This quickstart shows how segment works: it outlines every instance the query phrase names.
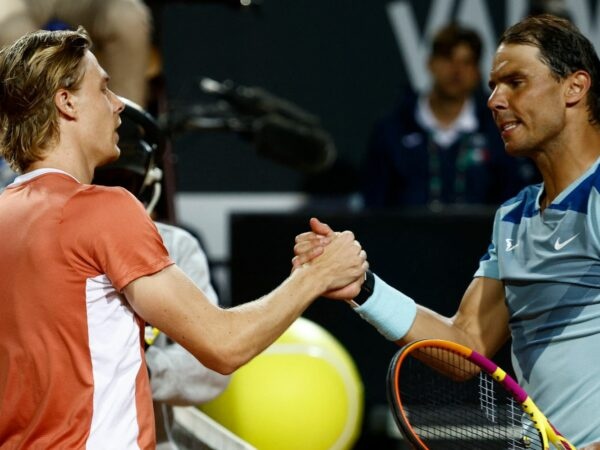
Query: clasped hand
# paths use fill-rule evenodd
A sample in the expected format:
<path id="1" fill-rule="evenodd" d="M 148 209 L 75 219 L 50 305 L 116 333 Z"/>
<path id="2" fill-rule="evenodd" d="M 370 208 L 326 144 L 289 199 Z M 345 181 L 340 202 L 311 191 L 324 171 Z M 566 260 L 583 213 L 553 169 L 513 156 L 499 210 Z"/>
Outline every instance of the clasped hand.
<path id="1" fill-rule="evenodd" d="M 335 232 L 326 224 L 321 222 L 315 218 L 311 218 L 310 223 L 311 231 L 297 235 L 295 239 L 294 254 L 292 261 L 292 271 L 293 271 L 305 264 L 309 264 L 324 253 L 326 246 L 342 233 Z M 355 279 L 344 286 L 329 290 L 322 295 L 325 297 L 337 300 L 350 300 L 357 296 L 364 281 L 364 274 L 369 267 L 366 257 L 366 253 L 361 247 L 359 242 L 354 240 L 352 245 L 357 245 L 360 250 L 360 254 L 363 259 L 363 269 L 361 274 Z"/>

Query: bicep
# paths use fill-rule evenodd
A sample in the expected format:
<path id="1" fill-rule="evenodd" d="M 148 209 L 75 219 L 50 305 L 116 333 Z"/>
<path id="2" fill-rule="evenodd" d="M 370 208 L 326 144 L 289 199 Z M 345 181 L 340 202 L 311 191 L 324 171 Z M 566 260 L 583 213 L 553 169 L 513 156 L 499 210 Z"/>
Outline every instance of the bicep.
<path id="1" fill-rule="evenodd" d="M 496 353 L 509 337 L 508 323 L 509 319 L 509 312 L 505 300 L 505 293 L 502 281 L 495 279 L 483 277 L 476 277 L 472 281 L 464 294 L 456 314 L 452 319 L 452 324 L 466 334 L 470 346 L 487 356 L 491 356 Z"/>

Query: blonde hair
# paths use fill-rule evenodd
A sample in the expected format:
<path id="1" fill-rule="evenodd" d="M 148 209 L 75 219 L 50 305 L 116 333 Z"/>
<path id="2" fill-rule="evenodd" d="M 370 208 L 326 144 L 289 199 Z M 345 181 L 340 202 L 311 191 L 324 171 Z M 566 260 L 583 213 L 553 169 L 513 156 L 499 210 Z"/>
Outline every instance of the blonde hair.
<path id="1" fill-rule="evenodd" d="M 23 172 L 30 164 L 43 158 L 45 151 L 50 143 L 58 139 L 58 114 L 54 101 L 54 95 L 60 89 L 77 90 L 85 74 L 81 62 L 92 43 L 84 27 L 80 27 L 75 31 L 37 31 L 23 36 L 14 43 L 0 51 L 0 153 L 14 171 Z"/>

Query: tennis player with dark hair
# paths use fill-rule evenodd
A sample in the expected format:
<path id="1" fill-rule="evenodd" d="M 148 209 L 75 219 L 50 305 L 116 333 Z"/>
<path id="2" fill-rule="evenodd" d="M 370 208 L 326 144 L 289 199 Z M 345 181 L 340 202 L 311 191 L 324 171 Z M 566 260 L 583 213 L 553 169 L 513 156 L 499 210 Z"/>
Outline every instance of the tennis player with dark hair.
<path id="1" fill-rule="evenodd" d="M 109 77 L 89 50 L 91 43 L 82 27 L 78 31 L 36 32 L 25 36 L 0 52 L 0 153 L 20 176 L 0 194 L 0 232 L 5 238 L 0 249 L 0 443 L 3 448 L 70 449 L 146 449 L 155 447 L 154 422 L 148 374 L 143 356 L 143 323 L 144 319 L 181 344 L 209 368 L 229 374 L 266 348 L 322 293 L 362 279 L 368 266 L 365 254 L 349 231 L 336 236 L 323 255 L 298 269 L 275 290 L 255 301 L 227 310 L 216 307 L 170 259 L 155 226 L 141 203 L 125 189 L 90 185 L 95 168 L 119 157 L 117 129 L 124 103 L 107 88 Z"/>
<path id="2" fill-rule="evenodd" d="M 578 448 L 600 448 L 600 245 L 600 62 L 592 44 L 568 20 L 545 15 L 527 18 L 504 31 L 495 55 L 489 81 L 491 92 L 488 103 L 508 153 L 513 156 L 526 156 L 533 160 L 543 176 L 543 183 L 526 188 L 499 208 L 495 218 L 492 241 L 454 316 L 444 317 L 422 306 L 369 272 L 361 294 L 354 299 L 356 311 L 389 339 L 400 344 L 423 338 L 439 338 L 459 342 L 491 357 L 512 336 L 513 364 L 518 380 L 558 430 Z M 328 226 L 312 218 L 311 231 L 297 236 L 293 265 L 298 268 L 324 249 L 320 235 L 334 236 Z M 344 299 L 353 297 L 343 289 L 326 294 L 332 298 Z"/>

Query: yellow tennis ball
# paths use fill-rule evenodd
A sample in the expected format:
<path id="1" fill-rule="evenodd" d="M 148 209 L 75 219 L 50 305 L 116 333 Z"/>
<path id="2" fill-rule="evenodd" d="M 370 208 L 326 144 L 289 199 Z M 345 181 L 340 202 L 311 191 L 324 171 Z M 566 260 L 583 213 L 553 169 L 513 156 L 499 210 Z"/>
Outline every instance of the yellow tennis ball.
<path id="1" fill-rule="evenodd" d="M 362 381 L 351 357 L 341 344 L 321 326 L 301 317 L 277 340 L 261 354 L 233 374 L 229 385 L 222 395 L 212 401 L 199 406 L 205 413 L 260 450 L 303 450 L 350 449 L 358 437 L 362 420 L 364 396 Z"/>

